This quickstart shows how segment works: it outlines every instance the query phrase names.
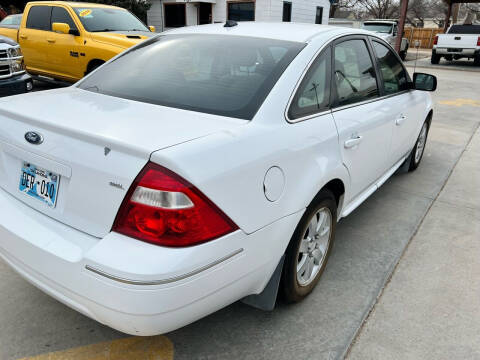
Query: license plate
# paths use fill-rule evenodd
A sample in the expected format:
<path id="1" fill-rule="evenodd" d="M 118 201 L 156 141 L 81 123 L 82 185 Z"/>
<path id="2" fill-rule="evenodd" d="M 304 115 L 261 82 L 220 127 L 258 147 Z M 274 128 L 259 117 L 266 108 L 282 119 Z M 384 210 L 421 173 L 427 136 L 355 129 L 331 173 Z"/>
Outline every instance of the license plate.
<path id="1" fill-rule="evenodd" d="M 457 48 L 448 48 L 447 51 L 450 52 L 462 52 L 463 49 Z"/>
<path id="2" fill-rule="evenodd" d="M 48 170 L 36 166 L 30 163 L 24 162 L 21 170 L 20 179 L 19 190 L 24 193 L 32 197 L 41 201 L 50 207 L 54 208 L 56 204 L 60 176 Z"/>

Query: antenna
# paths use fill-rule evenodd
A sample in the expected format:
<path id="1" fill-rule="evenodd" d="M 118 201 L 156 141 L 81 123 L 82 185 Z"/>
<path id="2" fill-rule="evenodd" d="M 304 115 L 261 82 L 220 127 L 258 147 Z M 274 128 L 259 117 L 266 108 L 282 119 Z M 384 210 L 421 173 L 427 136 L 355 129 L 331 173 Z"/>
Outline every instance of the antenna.
<path id="1" fill-rule="evenodd" d="M 418 58 L 418 54 L 420 43 L 420 41 L 419 40 L 415 40 L 414 45 L 415 46 L 417 50 L 416 49 L 416 54 L 414 66 L 414 72 L 415 74 L 417 60 Z"/>

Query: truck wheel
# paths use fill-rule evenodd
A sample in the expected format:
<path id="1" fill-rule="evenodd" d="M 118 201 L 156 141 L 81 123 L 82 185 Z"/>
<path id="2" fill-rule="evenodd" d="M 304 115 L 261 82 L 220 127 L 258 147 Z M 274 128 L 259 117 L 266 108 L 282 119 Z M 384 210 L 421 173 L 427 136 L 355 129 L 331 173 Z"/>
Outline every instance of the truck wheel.
<path id="1" fill-rule="evenodd" d="M 439 64 L 439 63 L 441 56 L 434 53 L 432 53 L 431 58 L 431 64 Z"/>
<path id="2" fill-rule="evenodd" d="M 85 74 L 86 75 L 90 73 L 106 62 L 102 60 L 92 60 L 88 65 Z"/>
<path id="3" fill-rule="evenodd" d="M 474 59 L 474 65 L 479 66 L 480 66 L 480 54 L 477 54 Z"/>

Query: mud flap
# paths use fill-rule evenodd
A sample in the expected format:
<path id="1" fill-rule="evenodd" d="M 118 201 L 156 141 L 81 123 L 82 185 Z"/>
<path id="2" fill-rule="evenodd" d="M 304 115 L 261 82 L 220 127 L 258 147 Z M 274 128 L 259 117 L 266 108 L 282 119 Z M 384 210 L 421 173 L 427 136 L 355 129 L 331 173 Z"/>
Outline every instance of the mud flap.
<path id="1" fill-rule="evenodd" d="M 275 307 L 283 266 L 285 255 L 284 253 L 281 258 L 276 268 L 264 290 L 260 294 L 250 295 L 240 300 L 244 303 L 253 307 L 266 311 L 272 311 Z"/>

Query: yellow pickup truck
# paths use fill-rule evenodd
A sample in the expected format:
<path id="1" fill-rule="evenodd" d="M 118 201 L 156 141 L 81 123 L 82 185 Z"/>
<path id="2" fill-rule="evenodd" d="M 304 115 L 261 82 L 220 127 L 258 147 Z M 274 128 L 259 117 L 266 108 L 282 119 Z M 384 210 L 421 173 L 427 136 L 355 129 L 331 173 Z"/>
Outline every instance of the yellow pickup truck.
<path id="1" fill-rule="evenodd" d="M 14 26 L 0 26 L 0 35 L 9 37 L 20 44 L 22 50 L 27 71 L 31 74 L 45 80 L 58 80 L 70 82 L 75 82 L 114 56 L 137 43 L 155 35 L 153 27 L 147 28 L 140 20 L 127 10 L 117 7 L 105 5 L 76 2 L 50 1 L 28 2 L 17 30 Z"/>

